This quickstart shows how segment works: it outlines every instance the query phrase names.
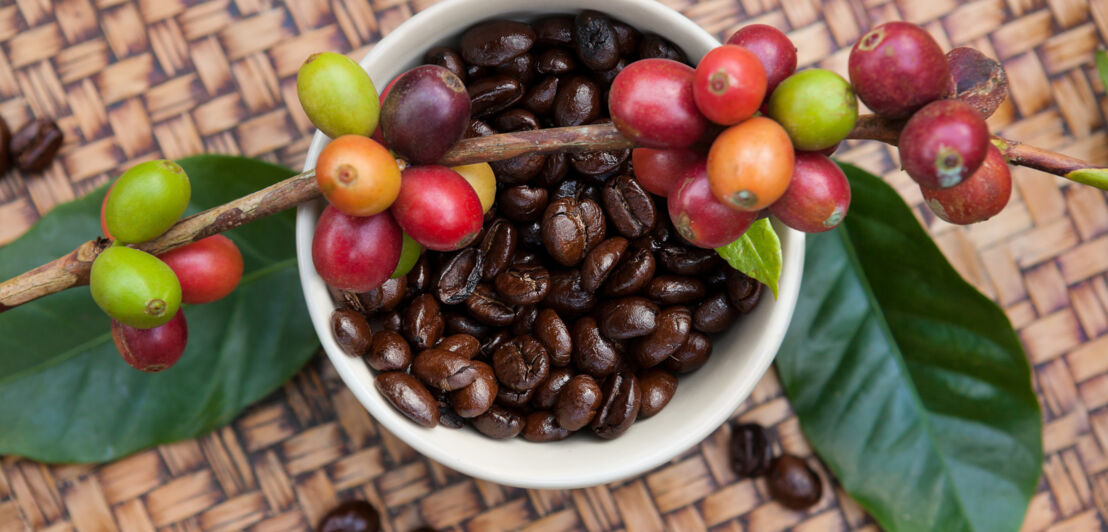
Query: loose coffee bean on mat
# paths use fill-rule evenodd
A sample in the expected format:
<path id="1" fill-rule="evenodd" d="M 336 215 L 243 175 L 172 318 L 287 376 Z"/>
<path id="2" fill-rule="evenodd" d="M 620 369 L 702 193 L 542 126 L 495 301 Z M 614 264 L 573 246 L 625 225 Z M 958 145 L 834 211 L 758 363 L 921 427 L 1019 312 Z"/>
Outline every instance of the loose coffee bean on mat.
<path id="1" fill-rule="evenodd" d="M 54 121 L 47 119 L 36 119 L 24 125 L 12 136 L 9 144 L 11 156 L 20 170 L 32 173 L 40 172 L 46 169 L 52 162 L 63 141 L 63 133 Z"/>
<path id="2" fill-rule="evenodd" d="M 755 477 L 763 475 L 768 472 L 773 456 L 773 450 L 764 427 L 755 423 L 733 424 L 730 442 L 730 454 L 732 471 L 741 478 Z"/>

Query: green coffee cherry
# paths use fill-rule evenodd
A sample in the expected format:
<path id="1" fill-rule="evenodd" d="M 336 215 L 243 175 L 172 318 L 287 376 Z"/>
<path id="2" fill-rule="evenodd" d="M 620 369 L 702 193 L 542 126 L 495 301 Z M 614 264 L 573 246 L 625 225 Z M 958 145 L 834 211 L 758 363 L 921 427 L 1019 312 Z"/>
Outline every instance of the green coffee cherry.
<path id="1" fill-rule="evenodd" d="M 119 243 L 136 243 L 148 241 L 162 234 L 176 223 L 187 208 L 191 195 L 190 182 L 184 170 L 177 163 L 167 160 L 154 160 L 135 165 L 126 171 L 116 182 L 110 192 L 105 207 L 105 222 L 110 233 Z"/>
<path id="2" fill-rule="evenodd" d="M 136 249 L 116 245 L 104 250 L 95 260 L 90 271 L 90 288 L 93 299 L 102 310 L 112 318 L 126 325 L 141 329 L 150 329 L 167 323 L 178 311 L 181 300 L 181 286 L 174 272 L 169 266 L 153 255 Z"/>
<path id="3" fill-rule="evenodd" d="M 402 235 L 402 247 L 399 261 L 393 274 L 389 278 L 398 278 L 408 274 L 417 262 L 423 250 L 422 246 L 413 239 L 405 232 Z"/>
<path id="4" fill-rule="evenodd" d="M 325 52 L 312 55 L 300 68 L 297 78 L 297 89 L 300 102 L 311 122 L 325 134 L 333 139 L 346 134 L 371 136 L 377 128 L 380 104 L 377 91 L 368 74 L 358 63 L 339 53 Z"/>
<path id="5" fill-rule="evenodd" d="M 851 85 L 836 73 L 821 69 L 811 69 L 794 74 L 780 83 L 771 96 L 768 105 L 769 115 L 783 126 L 788 133 L 795 149 L 802 151 L 816 151 L 828 148 L 843 140 L 852 129 L 857 119 L 857 100 Z"/>

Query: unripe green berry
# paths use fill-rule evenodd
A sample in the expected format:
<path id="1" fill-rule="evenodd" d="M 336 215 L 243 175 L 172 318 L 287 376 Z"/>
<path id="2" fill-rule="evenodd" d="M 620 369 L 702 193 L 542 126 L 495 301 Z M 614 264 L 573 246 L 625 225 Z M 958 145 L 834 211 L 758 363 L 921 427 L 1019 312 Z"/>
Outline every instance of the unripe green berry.
<path id="1" fill-rule="evenodd" d="M 811 69 L 794 74 L 783 81 L 774 91 L 768 103 L 769 115 L 785 128 L 796 150 L 804 151 L 818 151 L 831 147 L 842 140 L 850 133 L 857 119 L 857 100 L 851 85 L 836 73 L 821 69 Z"/>
<path id="2" fill-rule="evenodd" d="M 177 163 L 167 160 L 153 160 L 136 165 L 127 170 L 116 182 L 109 193 L 104 209 L 105 221 L 109 233 L 118 241 L 124 243 L 136 243 L 148 241 L 159 236 L 175 224 L 187 208 L 191 195 L 191 187 L 186 173 Z"/>
<path id="3" fill-rule="evenodd" d="M 136 249 L 115 245 L 101 252 L 93 263 L 90 273 L 90 288 L 93 299 L 102 310 L 112 318 L 126 325 L 141 329 L 149 329 L 165 324 L 177 313 L 181 300 L 181 289 L 179 281 L 171 268 L 153 255 Z"/>
<path id="4" fill-rule="evenodd" d="M 377 128 L 380 109 L 378 93 L 369 75 L 358 63 L 339 53 L 325 52 L 312 55 L 299 69 L 297 77 L 297 90 L 300 103 L 311 122 L 331 139 L 348 134 L 371 136 Z"/>

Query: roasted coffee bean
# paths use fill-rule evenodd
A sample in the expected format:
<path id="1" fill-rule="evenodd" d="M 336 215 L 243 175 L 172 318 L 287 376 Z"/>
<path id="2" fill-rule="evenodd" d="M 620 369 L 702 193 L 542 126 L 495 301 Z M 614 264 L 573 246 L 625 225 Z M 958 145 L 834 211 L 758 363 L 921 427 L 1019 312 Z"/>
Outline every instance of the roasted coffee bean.
<path id="1" fill-rule="evenodd" d="M 488 76 L 490 72 L 490 68 L 477 65 L 466 65 L 466 79 L 471 81 L 483 78 Z"/>
<path id="2" fill-rule="evenodd" d="M 497 131 L 491 127 L 488 123 L 477 119 L 471 119 L 464 134 L 464 138 L 471 138 L 487 136 L 497 134 Z"/>
<path id="3" fill-rule="evenodd" d="M 532 24 L 536 37 L 537 43 L 548 46 L 571 46 L 573 42 L 574 18 L 569 16 L 552 16 L 537 20 Z"/>
<path id="4" fill-rule="evenodd" d="M 694 277 L 670 275 L 660 275 L 651 280 L 646 290 L 646 296 L 664 305 L 674 305 L 691 303 L 701 299 L 707 294 L 707 288 L 705 283 Z"/>
<path id="5" fill-rule="evenodd" d="M 537 69 L 536 58 L 530 53 L 523 53 L 496 67 L 495 72 L 499 74 L 505 74 L 513 77 L 519 80 L 522 84 L 527 85 L 531 83 L 535 78 L 537 74 Z"/>
<path id="6" fill-rule="evenodd" d="M 575 367 L 582 372 L 601 378 L 611 374 L 617 370 L 622 360 L 621 345 L 606 338 L 602 335 L 595 319 L 587 316 L 577 320 L 572 327 L 572 337 L 573 343 L 572 360 Z"/>
<path id="7" fill-rule="evenodd" d="M 656 58 L 669 59 L 683 63 L 688 64 L 689 62 L 683 51 L 670 41 L 654 34 L 648 34 L 641 38 L 638 48 L 638 54 L 641 59 Z"/>
<path id="8" fill-rule="evenodd" d="M 12 135 L 9 146 L 11 155 L 19 169 L 25 172 L 33 173 L 45 170 L 53 161 L 55 155 L 63 143 L 63 133 L 54 121 L 47 119 L 36 119 L 24 125 Z"/>
<path id="9" fill-rule="evenodd" d="M 601 334 L 608 338 L 618 340 L 624 340 L 648 335 L 654 332 L 657 327 L 658 306 L 646 298 L 635 296 L 608 301 L 602 305 L 597 313 L 599 317 L 598 324 Z"/>
<path id="10" fill-rule="evenodd" d="M 672 372 L 681 374 L 693 372 L 708 362 L 712 349 L 712 344 L 710 339 L 702 333 L 691 330 L 685 343 L 680 346 L 676 351 L 665 360 L 663 367 Z"/>
<path id="11" fill-rule="evenodd" d="M 496 403 L 512 408 L 525 408 L 530 402 L 535 392 L 534 388 L 522 391 L 513 390 L 505 386 L 501 386 L 496 397 Z"/>
<path id="12" fill-rule="evenodd" d="M 557 312 L 552 309 L 543 309 L 538 313 L 533 329 L 533 334 L 546 348 L 550 357 L 552 366 L 560 367 L 568 365 L 571 361 L 573 344 L 569 329 Z"/>
<path id="13" fill-rule="evenodd" d="M 0 176 L 6 173 L 10 170 L 12 163 L 12 155 L 9 148 L 11 137 L 11 132 L 6 122 L 0 116 Z"/>
<path id="14" fill-rule="evenodd" d="M 571 431 L 579 430 L 589 424 L 596 415 L 603 399 L 601 388 L 592 376 L 585 374 L 579 374 L 570 379 L 558 395 L 553 411 L 559 426 Z"/>
<path id="15" fill-rule="evenodd" d="M 468 386 L 477 378 L 477 371 L 469 358 L 439 348 L 430 348 L 422 351 L 414 359 L 412 365 L 412 373 L 426 385 L 446 391 L 452 391 Z"/>
<path id="16" fill-rule="evenodd" d="M 560 82 L 554 105 L 553 114 L 555 124 L 561 127 L 582 125 L 591 123 L 600 117 L 603 110 L 601 99 L 600 88 L 590 79 L 583 76 L 573 76 Z"/>
<path id="17" fill-rule="evenodd" d="M 373 335 L 372 330 L 364 316 L 359 312 L 349 309 L 337 309 L 331 313 L 331 324 L 333 336 L 336 342 L 346 354 L 355 357 L 365 355 L 371 346 Z"/>
<path id="18" fill-rule="evenodd" d="M 621 56 L 630 56 L 636 53 L 641 39 L 641 33 L 629 25 L 621 21 L 613 19 L 612 24 L 614 30 L 619 51 Z"/>
<path id="19" fill-rule="evenodd" d="M 553 408 L 560 392 L 568 381 L 572 378 L 574 374 L 573 370 L 566 368 L 555 368 L 550 371 L 549 375 L 536 389 L 531 401 L 533 406 L 537 409 L 544 410 L 549 410 Z"/>
<path id="20" fill-rule="evenodd" d="M 794 455 L 786 454 L 774 460 L 767 475 L 767 486 L 772 497 L 784 506 L 796 510 L 802 510 L 810 507 L 818 503 L 822 496 L 822 483 L 818 474 L 802 459 Z"/>
<path id="21" fill-rule="evenodd" d="M 512 339 L 513 337 L 509 331 L 505 330 L 500 330 L 487 337 L 487 338 L 481 345 L 480 352 L 480 356 L 487 359 L 491 359 L 492 354 L 503 344 Z"/>
<path id="22" fill-rule="evenodd" d="M 439 420 L 439 414 L 437 402 L 428 389 L 413 376 L 399 371 L 386 371 L 378 374 L 375 379 L 375 387 L 393 407 L 410 419 L 420 425 L 429 428 L 436 426 Z"/>
<path id="23" fill-rule="evenodd" d="M 495 280 L 496 290 L 505 301 L 519 305 L 531 305 L 541 302 L 548 293 L 550 285 L 550 275 L 547 269 L 541 266 L 513 266 L 497 276 Z"/>
<path id="24" fill-rule="evenodd" d="M 688 339 L 692 326 L 692 316 L 688 308 L 680 306 L 665 308 L 657 316 L 657 327 L 654 332 L 633 342 L 630 346 L 630 352 L 640 367 L 647 368 L 658 365 L 676 352 Z"/>
<path id="25" fill-rule="evenodd" d="M 508 184 L 521 184 L 529 181 L 540 173 L 545 163 L 546 156 L 541 154 L 528 154 L 489 163 L 500 182 Z"/>
<path id="26" fill-rule="evenodd" d="M 402 318 L 399 312 L 395 311 L 392 311 L 385 314 L 381 319 L 382 329 L 396 332 L 400 332 L 402 328 Z"/>
<path id="27" fill-rule="evenodd" d="M 501 299 L 492 287 L 487 284 L 479 284 L 472 294 L 465 301 L 466 308 L 470 315 L 482 323 L 493 326 L 504 327 L 511 325 L 515 318 L 517 310 L 515 306 Z"/>
<path id="28" fill-rule="evenodd" d="M 764 286 L 762 283 L 736 270 L 729 269 L 726 279 L 726 292 L 731 305 L 742 314 L 746 314 L 753 310 L 760 300 Z"/>
<path id="29" fill-rule="evenodd" d="M 453 334 L 442 339 L 435 347 L 442 350 L 448 351 L 471 360 L 480 351 L 480 343 L 476 337 L 469 334 Z"/>
<path id="30" fill-rule="evenodd" d="M 494 114 L 509 108 L 523 97 L 523 85 L 516 79 L 506 74 L 498 74 L 470 82 L 467 88 L 471 101 L 471 117 L 482 117 Z"/>
<path id="31" fill-rule="evenodd" d="M 483 266 L 483 257 L 477 248 L 469 247 L 456 252 L 451 255 L 441 270 L 439 278 L 435 286 L 435 294 L 442 303 L 450 305 L 463 303 L 473 292 L 482 278 Z"/>
<path id="32" fill-rule="evenodd" d="M 678 380 L 672 373 L 658 369 L 650 369 L 637 376 L 642 396 L 642 403 L 638 415 L 638 419 L 646 419 L 658 413 L 670 402 L 678 386 Z"/>
<path id="33" fill-rule="evenodd" d="M 538 255 L 532 252 L 520 250 L 517 250 L 517 254 L 513 257 L 512 266 L 537 266 L 542 264 L 542 261 Z"/>
<path id="34" fill-rule="evenodd" d="M 413 299 L 405 310 L 402 327 L 404 335 L 416 350 L 421 350 L 431 347 L 441 338 L 445 325 L 439 308 L 439 304 L 431 294 L 422 294 Z"/>
<path id="35" fill-rule="evenodd" d="M 548 189 L 521 185 L 502 189 L 497 198 L 497 204 L 501 212 L 506 218 L 518 222 L 528 222 L 540 220 L 548 203 Z"/>
<path id="36" fill-rule="evenodd" d="M 581 282 L 582 288 L 589 292 L 596 292 L 612 273 L 622 257 L 628 246 L 628 239 L 616 236 L 604 240 L 587 254 L 581 266 Z"/>
<path id="37" fill-rule="evenodd" d="M 412 362 L 412 350 L 408 343 L 398 332 L 390 330 L 379 330 L 373 339 L 369 347 L 369 351 L 366 355 L 366 361 L 370 368 L 380 371 L 402 371 L 407 369 Z"/>
<path id="38" fill-rule="evenodd" d="M 478 338 L 484 338 L 488 332 L 488 327 L 469 316 L 453 312 L 444 312 L 445 329 L 447 333 L 467 335 Z"/>
<path id="39" fill-rule="evenodd" d="M 513 108 L 498 115 L 492 120 L 491 125 L 500 132 L 504 132 L 527 131 L 540 129 L 541 125 L 537 117 L 531 112 L 525 109 L 519 108 Z"/>
<path id="40" fill-rule="evenodd" d="M 537 411 L 529 414 L 525 420 L 525 424 L 522 434 L 523 438 L 532 442 L 549 442 L 562 440 L 570 436 L 572 432 L 558 425 L 553 413 L 549 411 Z"/>
<path id="41" fill-rule="evenodd" d="M 605 230 L 605 223 L 602 211 L 597 203 L 588 199 L 578 201 L 574 198 L 564 197 L 550 202 L 544 212 L 541 224 L 542 240 L 547 252 L 562 265 L 573 266 L 580 262 L 587 252 L 598 244 L 603 238 Z"/>
<path id="42" fill-rule="evenodd" d="M 424 63 L 437 65 L 445 68 L 453 73 L 461 79 L 464 84 L 467 80 L 467 76 L 465 64 L 460 54 L 451 48 L 439 46 L 431 49 L 425 54 Z"/>
<path id="43" fill-rule="evenodd" d="M 553 109 L 559 85 L 559 78 L 552 76 L 547 76 L 529 89 L 522 100 L 522 105 L 530 111 L 539 115 L 546 115 Z"/>
<path id="44" fill-rule="evenodd" d="M 577 270 L 551 272 L 551 279 L 550 288 L 544 300 L 545 304 L 562 315 L 578 315 L 588 313 L 595 305 L 596 299 L 593 293 L 584 290 L 581 284 L 581 273 Z"/>
<path id="45" fill-rule="evenodd" d="M 568 73 L 576 69 L 577 65 L 577 60 L 571 53 L 561 48 L 552 48 L 543 52 L 538 56 L 536 64 L 536 70 L 540 73 L 546 74 L 561 75 Z"/>
<path id="46" fill-rule="evenodd" d="M 698 305 L 693 312 L 693 328 L 706 333 L 719 333 L 728 329 L 739 317 L 739 313 L 729 302 L 725 293 L 718 293 L 707 298 Z"/>
<path id="47" fill-rule="evenodd" d="M 577 15 L 574 22 L 574 37 L 577 51 L 582 63 L 591 70 L 601 71 L 611 69 L 619 59 L 620 53 L 617 37 L 610 18 L 599 12 L 586 9 Z"/>
<path id="48" fill-rule="evenodd" d="M 539 384 L 548 376 L 550 367 L 548 353 L 541 343 L 529 335 L 525 335 L 517 337 L 501 346 L 493 355 L 493 368 L 500 383 L 508 388 L 519 391 L 534 389 Z"/>
<path id="49" fill-rule="evenodd" d="M 765 429 L 760 425 L 752 423 L 746 424 L 733 424 L 729 447 L 730 451 L 731 468 L 740 479 L 761 476 L 768 472 L 773 456 L 773 450 Z"/>
<path id="50" fill-rule="evenodd" d="M 570 162 L 576 171 L 587 176 L 594 178 L 601 183 L 613 175 L 624 171 L 630 158 L 630 149 L 623 150 L 582 152 L 570 154 Z"/>
<path id="51" fill-rule="evenodd" d="M 603 204 L 612 223 L 620 233 L 628 238 L 636 238 L 646 234 L 654 227 L 658 215 L 652 198 L 630 174 L 624 174 L 610 181 L 604 188 L 602 192 Z"/>
<path id="52" fill-rule="evenodd" d="M 467 63 L 483 66 L 498 66 L 527 51 L 532 47 L 536 39 L 536 33 L 526 24 L 514 21 L 497 19 L 480 23 L 470 28 L 463 33 L 460 42 L 460 53 Z"/>
<path id="53" fill-rule="evenodd" d="M 542 230 L 541 221 L 532 222 L 521 224 L 518 228 L 519 244 L 525 248 L 537 251 L 543 249 Z"/>
<path id="54" fill-rule="evenodd" d="M 326 513 L 316 528 L 316 532 L 377 532 L 381 529 L 380 518 L 379 514 L 374 507 L 364 500 L 350 500 L 340 504 Z"/>
<path id="55" fill-rule="evenodd" d="M 435 277 L 429 258 L 427 254 L 422 254 L 406 277 L 407 285 L 407 297 L 412 297 L 430 289 Z"/>
<path id="56" fill-rule="evenodd" d="M 618 74 L 633 61 L 625 57 L 621 57 L 614 67 L 608 70 L 593 73 L 593 78 L 604 87 L 610 86 Z"/>
<path id="57" fill-rule="evenodd" d="M 484 435 L 494 439 L 511 439 L 520 434 L 524 426 L 524 420 L 522 416 L 513 410 L 494 404 L 484 413 L 474 418 L 472 422 L 475 428 Z"/>
<path id="58" fill-rule="evenodd" d="M 714 250 L 672 244 L 662 246 L 658 253 L 658 260 L 664 268 L 671 272 L 679 275 L 694 276 L 699 276 L 710 272 L 720 259 L 718 255 Z"/>
<path id="59" fill-rule="evenodd" d="M 460 416 L 464 418 L 472 418 L 480 415 L 489 410 L 496 400 L 499 388 L 492 366 L 480 361 L 471 362 L 477 373 L 477 377 L 470 385 L 450 393 L 450 400 L 453 410 Z"/>
<path id="60" fill-rule="evenodd" d="M 727 263 L 717 263 L 709 272 L 699 277 L 704 280 L 708 291 L 713 292 L 726 290 L 726 284 L 728 272 L 734 270 Z"/>
<path id="61" fill-rule="evenodd" d="M 638 293 L 646 287 L 654 276 L 656 266 L 653 253 L 646 249 L 631 249 L 624 253 L 623 258 L 617 265 L 603 287 L 603 294 L 610 296 L 628 296 Z"/>
<path id="62" fill-rule="evenodd" d="M 391 311 L 397 308 L 403 301 L 407 294 L 407 281 L 406 277 L 388 279 L 378 287 L 366 292 L 359 294 L 358 297 L 364 309 L 370 313 Z"/>
<path id="63" fill-rule="evenodd" d="M 445 398 L 441 397 L 438 399 L 439 417 L 439 426 L 452 429 L 460 429 L 465 426 L 465 418 L 463 418 L 456 413 Z"/>
<path id="64" fill-rule="evenodd" d="M 569 168 L 568 157 L 566 153 L 560 152 L 559 153 L 549 154 L 543 168 L 533 182 L 535 185 L 549 188 L 560 182 L 565 176 Z"/>
<path id="65" fill-rule="evenodd" d="M 538 312 L 538 307 L 535 305 L 525 305 L 520 307 L 516 317 L 509 329 L 514 336 L 518 336 L 531 334 Z"/>
<path id="66" fill-rule="evenodd" d="M 515 226 L 506 219 L 497 219 L 490 224 L 479 246 L 479 250 L 483 257 L 482 280 L 491 281 L 500 273 L 509 266 L 517 250 L 518 234 Z"/>
<path id="67" fill-rule="evenodd" d="M 592 421 L 590 427 L 596 435 L 604 439 L 613 439 L 623 434 L 635 420 L 641 407 L 641 392 L 637 379 L 634 374 L 629 371 L 621 371 L 607 377 L 602 387 L 603 395 L 603 401 L 600 409 Z"/>

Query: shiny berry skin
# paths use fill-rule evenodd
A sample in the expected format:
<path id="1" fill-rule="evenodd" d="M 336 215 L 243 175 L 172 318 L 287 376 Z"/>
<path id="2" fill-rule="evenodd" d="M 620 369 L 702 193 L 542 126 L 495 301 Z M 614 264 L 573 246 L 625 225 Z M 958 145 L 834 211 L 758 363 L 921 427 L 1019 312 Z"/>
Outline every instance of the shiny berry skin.
<path id="1" fill-rule="evenodd" d="M 391 80 L 379 96 L 379 105 L 383 106 L 389 92 L 399 78 L 399 76 Z M 382 145 L 387 144 L 380 126 L 380 122 L 379 122 L 371 138 L 375 141 Z"/>
<path id="2" fill-rule="evenodd" d="M 761 62 L 752 52 L 740 46 L 734 45 L 722 45 L 708 52 L 696 67 L 693 80 L 694 99 L 699 110 L 712 122 L 722 125 L 731 125 L 736 124 L 752 116 L 759 108 L 765 96 L 766 90 L 766 74 Z"/>
<path id="3" fill-rule="evenodd" d="M 471 104 L 468 92 L 460 78 L 445 68 L 435 65 L 422 65 L 406 72 L 397 79 L 390 89 L 382 107 L 381 126 L 388 147 L 416 164 L 425 164 L 437 161 L 461 138 L 469 122 Z"/>
<path id="4" fill-rule="evenodd" d="M 707 173 L 712 192 L 718 200 L 732 209 L 755 212 L 769 206 L 785 193 L 793 172 L 794 151 L 788 135 L 778 123 L 767 118 L 758 116 L 727 129 L 716 138 L 712 145 L 707 158 Z"/>
<path id="5" fill-rule="evenodd" d="M 928 104 L 909 119 L 902 130 L 898 142 L 898 148 L 903 169 L 921 186 L 931 188 L 944 188 L 956 185 L 975 172 L 984 160 L 990 145 L 988 127 L 983 117 L 970 105 L 959 100 L 940 100 Z"/>
<path id="6" fill-rule="evenodd" d="M 781 83 L 770 97 L 768 104 L 768 114 L 785 128 L 797 150 L 817 151 L 829 148 L 842 140 L 850 133 L 858 117 L 857 101 L 851 86 L 839 75 L 828 70 L 812 69 L 796 73 Z"/>
<path id="7" fill-rule="evenodd" d="M 739 238 L 757 218 L 757 212 L 735 210 L 716 199 L 710 187 L 706 162 L 702 160 L 691 165 L 686 171 L 677 185 L 667 198 L 668 211 L 675 228 L 684 239 L 696 246 L 706 248 L 717 248 L 728 244 Z"/>
<path id="8" fill-rule="evenodd" d="M 143 251 L 119 245 L 115 245 L 102 251 L 95 259 L 90 271 L 90 292 L 97 305 L 112 318 L 134 328 L 149 329 L 165 324 L 177 313 L 181 300 L 181 286 L 172 269 L 156 257 Z"/>
<path id="9" fill-rule="evenodd" d="M 895 21 L 879 25 L 860 37 L 851 50 L 848 61 L 849 77 L 858 96 L 866 106 L 879 115 L 890 118 L 905 118 L 928 103 L 941 97 L 949 84 L 950 74 L 946 57 L 937 42 L 924 30 L 917 25 L 905 22 Z"/>
<path id="10" fill-rule="evenodd" d="M 797 63 L 797 49 L 790 39 L 782 32 L 772 26 L 761 24 L 752 24 L 739 29 L 727 40 L 726 44 L 738 45 L 747 49 L 759 58 L 764 68 L 767 81 L 766 97 L 768 97 L 781 82 L 796 71 Z"/>
<path id="11" fill-rule="evenodd" d="M 323 148 L 316 163 L 315 176 L 321 192 L 328 201 L 340 211 L 353 216 L 371 216 L 389 208 L 399 192 L 400 184 L 400 170 L 393 155 L 382 145 L 367 137 L 356 135 L 344 135 L 333 140 Z"/>
<path id="12" fill-rule="evenodd" d="M 613 80 L 609 94 L 609 111 L 613 122 L 621 134 L 641 146 L 660 149 L 688 147 L 698 140 L 707 129 L 708 121 L 697 108 L 693 93 L 694 69 L 674 60 L 653 58 L 636 61 L 624 68 Z"/>
<path id="13" fill-rule="evenodd" d="M 487 212 L 492 206 L 496 196 L 496 177 L 491 167 L 488 163 L 483 162 L 452 167 L 452 169 L 460 174 L 473 188 L 477 194 L 480 200 L 483 213 Z"/>
<path id="14" fill-rule="evenodd" d="M 114 186 L 114 181 L 106 193 L 102 201 L 100 216 L 100 224 L 103 237 L 113 241 L 114 239 L 107 227 L 106 216 L 106 207 L 108 199 Z"/>
<path id="15" fill-rule="evenodd" d="M 925 203 L 938 217 L 950 223 L 964 225 L 983 221 L 999 213 L 1007 204 L 1010 198 L 1012 186 L 1010 172 L 1006 160 L 995 146 L 990 145 L 985 160 L 975 173 L 957 185 L 943 189 L 921 188 Z"/>
<path id="16" fill-rule="evenodd" d="M 795 160 L 794 171 L 785 194 L 769 207 L 769 211 L 787 226 L 797 230 L 809 233 L 816 233 L 830 230 L 838 226 L 847 215 L 851 197 L 850 185 L 843 171 L 829 157 L 817 152 L 797 152 Z"/>
<path id="17" fill-rule="evenodd" d="M 482 226 L 483 216 L 480 200 L 473 187 L 457 172 L 443 166 L 429 165 L 409 167 L 403 171 L 401 191 L 391 210 L 397 221 L 406 233 L 426 248 L 438 251 L 449 251 L 465 247 L 475 239 Z"/>
<path id="18" fill-rule="evenodd" d="M 667 149 L 635 148 L 632 152 L 632 167 L 634 171 L 634 175 L 644 189 L 653 194 L 664 197 L 668 195 L 686 169 L 692 164 L 703 159 L 703 154 L 692 149 L 685 148 Z"/>
<path id="19" fill-rule="evenodd" d="M 395 269 L 390 278 L 396 278 L 404 276 L 413 268 L 423 251 L 423 247 L 408 235 L 404 232 L 402 235 L 402 246 L 399 260 Z"/>
<path id="20" fill-rule="evenodd" d="M 242 254 L 233 241 L 220 233 L 165 253 L 159 256 L 176 274 L 181 285 L 182 302 L 189 304 L 202 304 L 216 301 L 230 294 L 237 286 L 242 277 L 244 266 Z"/>
<path id="21" fill-rule="evenodd" d="M 183 311 L 178 311 L 171 320 L 160 326 L 149 329 L 137 329 L 123 324 L 115 320 L 111 320 L 111 331 L 114 344 L 124 360 L 133 367 L 141 371 L 153 373 L 163 371 L 174 365 L 179 360 L 186 348 L 188 333 L 187 325 Z"/>
<path id="22" fill-rule="evenodd" d="M 367 217 L 354 217 L 342 213 L 332 206 L 327 206 L 318 220 L 312 244 L 312 258 L 316 270 L 326 283 L 334 288 L 360 293 L 376 288 L 386 281 L 395 270 L 399 261 L 402 245 L 402 234 L 399 226 L 388 211 Z"/>
<path id="23" fill-rule="evenodd" d="M 138 164 L 125 171 L 111 188 L 104 206 L 104 218 L 107 231 L 117 240 L 124 243 L 140 243 L 156 238 L 175 224 L 187 208 L 191 195 L 191 186 L 185 171 L 177 163 L 167 160 L 154 160 Z"/>
<path id="24" fill-rule="evenodd" d="M 302 107 L 313 124 L 329 137 L 334 138 L 349 134 L 368 136 L 376 129 L 379 119 L 380 107 L 376 89 L 367 72 L 355 61 L 339 53 L 325 52 L 311 55 L 300 68 L 297 75 L 297 94 Z"/>

